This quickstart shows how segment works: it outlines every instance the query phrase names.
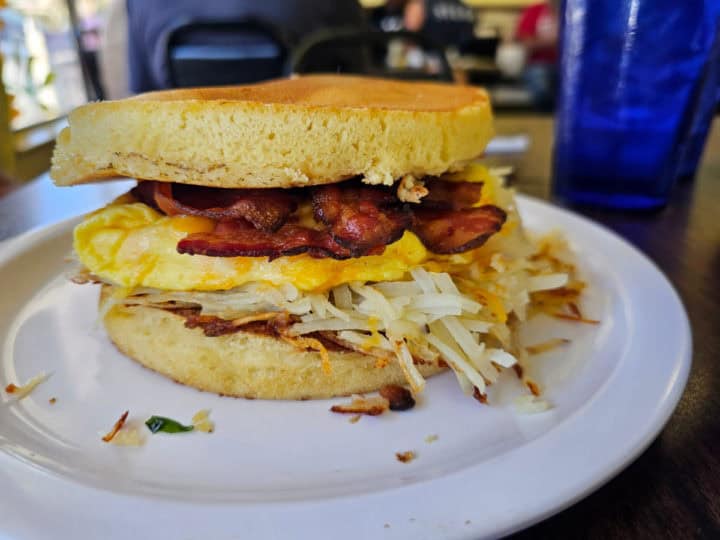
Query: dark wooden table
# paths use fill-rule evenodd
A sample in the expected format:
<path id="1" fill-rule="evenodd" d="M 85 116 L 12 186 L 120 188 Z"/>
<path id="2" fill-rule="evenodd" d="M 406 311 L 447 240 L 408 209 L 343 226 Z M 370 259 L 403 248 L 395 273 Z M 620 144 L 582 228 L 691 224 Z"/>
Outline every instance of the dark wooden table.
<path id="1" fill-rule="evenodd" d="M 720 538 L 720 122 L 716 122 L 697 178 L 693 182 L 678 185 L 670 206 L 652 215 L 588 211 L 581 212 L 609 227 L 644 251 L 668 276 L 682 296 L 691 320 L 694 350 L 693 367 L 685 393 L 676 411 L 661 434 L 646 452 L 617 477 L 586 499 L 557 515 L 519 534 L 515 538 L 589 539 L 626 538 Z M 44 176 L 0 200 L 0 240 L 95 208 L 127 189 L 128 182 L 57 189 Z M 522 155 L 493 158 L 499 163 L 515 165 L 516 184 L 522 192 L 549 199 L 550 151 L 552 144 L 552 125 L 550 117 L 507 116 L 497 119 L 497 132 L 504 134 L 529 134 L 532 141 L 529 151 Z"/>

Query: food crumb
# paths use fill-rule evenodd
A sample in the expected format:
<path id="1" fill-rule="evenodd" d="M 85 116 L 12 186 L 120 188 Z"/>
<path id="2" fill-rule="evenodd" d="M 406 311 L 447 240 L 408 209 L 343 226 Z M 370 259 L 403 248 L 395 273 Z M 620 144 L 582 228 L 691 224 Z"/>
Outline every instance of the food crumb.
<path id="1" fill-rule="evenodd" d="M 112 438 L 111 444 L 118 446 L 139 447 L 144 445 L 145 439 L 137 427 L 128 427 L 126 425 Z"/>
<path id="2" fill-rule="evenodd" d="M 378 369 L 382 369 L 386 367 L 390 363 L 390 359 L 387 357 L 380 357 L 376 360 L 375 367 Z"/>
<path id="3" fill-rule="evenodd" d="M 49 404 L 53 405 L 57 402 L 57 398 L 56 397 L 52 397 L 48 400 L 49 402 Z"/>
<path id="4" fill-rule="evenodd" d="M 412 461 L 416 458 L 416 455 L 414 451 L 407 451 L 403 452 L 396 452 L 396 459 L 401 462 L 404 463 L 408 463 Z"/>
<path id="5" fill-rule="evenodd" d="M 27 396 L 39 385 L 47 380 L 51 376 L 48 374 L 42 373 L 30 379 L 25 385 L 19 386 L 13 383 L 8 384 L 5 388 L 5 392 L 10 395 L 13 395 L 17 400 L 21 400 Z"/>
<path id="6" fill-rule="evenodd" d="M 411 409 L 415 406 L 416 403 L 410 391 L 402 386 L 396 385 L 384 385 L 379 391 L 381 396 L 388 400 L 390 410 L 397 411 L 403 411 Z"/>
<path id="7" fill-rule="evenodd" d="M 534 396 L 540 396 L 541 392 L 539 386 L 533 381 L 529 379 L 526 379 L 525 383 L 527 387 Z"/>
<path id="8" fill-rule="evenodd" d="M 429 435 L 425 438 L 425 442 L 429 444 L 434 442 L 438 440 L 439 439 L 438 435 L 434 434 L 430 435 Z"/>
<path id="9" fill-rule="evenodd" d="M 210 410 L 204 409 L 197 412 L 192 418 L 192 423 L 195 430 L 207 433 L 213 433 L 215 428 L 214 422 L 209 419 Z"/>
<path id="10" fill-rule="evenodd" d="M 350 416 L 349 422 L 352 424 L 356 423 L 360 420 L 362 415 L 358 414 L 351 417 Z"/>
<path id="11" fill-rule="evenodd" d="M 550 409 L 551 407 L 550 403 L 533 395 L 522 395 L 517 397 L 514 401 L 515 410 L 519 413 L 524 414 L 531 414 L 544 412 Z"/>
<path id="12" fill-rule="evenodd" d="M 564 345 L 571 343 L 571 340 L 563 338 L 554 338 L 544 342 L 524 347 L 528 354 L 533 355 L 541 354 L 552 350 Z"/>
<path id="13" fill-rule="evenodd" d="M 360 396 L 356 396 L 350 404 L 333 405 L 329 411 L 342 414 L 363 414 L 371 416 L 377 416 L 386 412 L 389 408 L 389 403 L 387 399 L 377 396 L 367 398 Z"/>
<path id="14" fill-rule="evenodd" d="M 107 443 L 111 442 L 113 439 L 122 428 L 126 421 L 129 413 L 130 412 L 126 410 L 119 418 L 115 423 L 113 427 L 106 435 L 102 437 L 102 440 Z"/>

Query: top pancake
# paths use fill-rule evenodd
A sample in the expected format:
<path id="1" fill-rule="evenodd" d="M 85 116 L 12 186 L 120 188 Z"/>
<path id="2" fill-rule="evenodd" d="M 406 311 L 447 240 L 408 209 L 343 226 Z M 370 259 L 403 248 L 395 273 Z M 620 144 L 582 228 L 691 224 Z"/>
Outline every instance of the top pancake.
<path id="1" fill-rule="evenodd" d="M 456 168 L 481 154 L 492 134 L 491 110 L 487 95 L 482 89 L 436 83 L 412 83 L 350 76 L 322 75 L 279 80 L 248 86 L 183 89 L 143 94 L 124 100 L 93 103 L 74 110 L 69 117 L 69 126 L 58 137 L 51 174 L 57 185 L 72 185 L 110 177 L 124 176 L 220 187 L 295 187 L 335 182 L 361 174 L 367 182 L 389 184 L 405 174 L 434 175 Z"/>
<path id="2" fill-rule="evenodd" d="M 276 80 L 253 85 L 241 86 L 179 89 L 142 94 L 129 99 L 135 100 L 170 101 L 197 100 L 210 101 L 238 101 L 267 104 L 298 105 L 307 108 L 320 107 L 449 112 L 488 101 L 485 92 L 475 87 L 430 83 L 413 83 L 353 76 L 315 75 Z"/>

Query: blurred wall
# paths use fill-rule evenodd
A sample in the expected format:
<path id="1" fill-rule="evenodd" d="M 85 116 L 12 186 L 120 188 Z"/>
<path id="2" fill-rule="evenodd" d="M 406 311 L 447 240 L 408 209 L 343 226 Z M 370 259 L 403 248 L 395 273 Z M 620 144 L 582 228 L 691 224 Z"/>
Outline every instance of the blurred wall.
<path id="1" fill-rule="evenodd" d="M 6 176 L 12 176 L 14 165 L 14 151 L 13 138 L 10 131 L 10 122 L 9 99 L 5 92 L 4 85 L 0 77 L 0 173 L 5 173 Z M 0 74 L 2 74 L 3 62 L 0 54 Z"/>
<path id="2" fill-rule="evenodd" d="M 113 0 L 104 14 L 104 22 L 102 26 L 100 36 L 99 61 L 101 81 L 106 99 L 120 99 L 130 95 L 129 86 L 129 75 L 127 50 L 128 44 L 127 19 L 127 13 L 124 0 Z"/>

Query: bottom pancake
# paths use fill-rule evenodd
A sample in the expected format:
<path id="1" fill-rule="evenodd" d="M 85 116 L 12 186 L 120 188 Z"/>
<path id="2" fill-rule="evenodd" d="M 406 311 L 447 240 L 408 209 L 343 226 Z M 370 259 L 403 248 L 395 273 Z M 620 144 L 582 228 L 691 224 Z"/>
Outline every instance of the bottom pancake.
<path id="1" fill-rule="evenodd" d="M 143 365 L 176 381 L 198 389 L 230 396 L 265 399 L 320 399 L 374 391 L 387 384 L 405 384 L 405 378 L 398 364 L 392 361 L 384 367 L 376 367 L 377 358 L 356 352 L 329 351 L 332 370 L 328 375 L 322 370 L 320 353 L 301 350 L 275 337 L 239 331 L 235 333 L 214 337 L 207 337 L 201 328 L 186 329 L 184 317 L 175 313 L 152 307 L 115 305 L 109 310 L 103 321 L 110 338 L 121 352 Z M 418 366 L 423 376 L 427 377 L 447 369 L 437 364 L 424 364 Z M 100 298 L 100 311 L 113 293 L 113 286 L 103 285 Z"/>

